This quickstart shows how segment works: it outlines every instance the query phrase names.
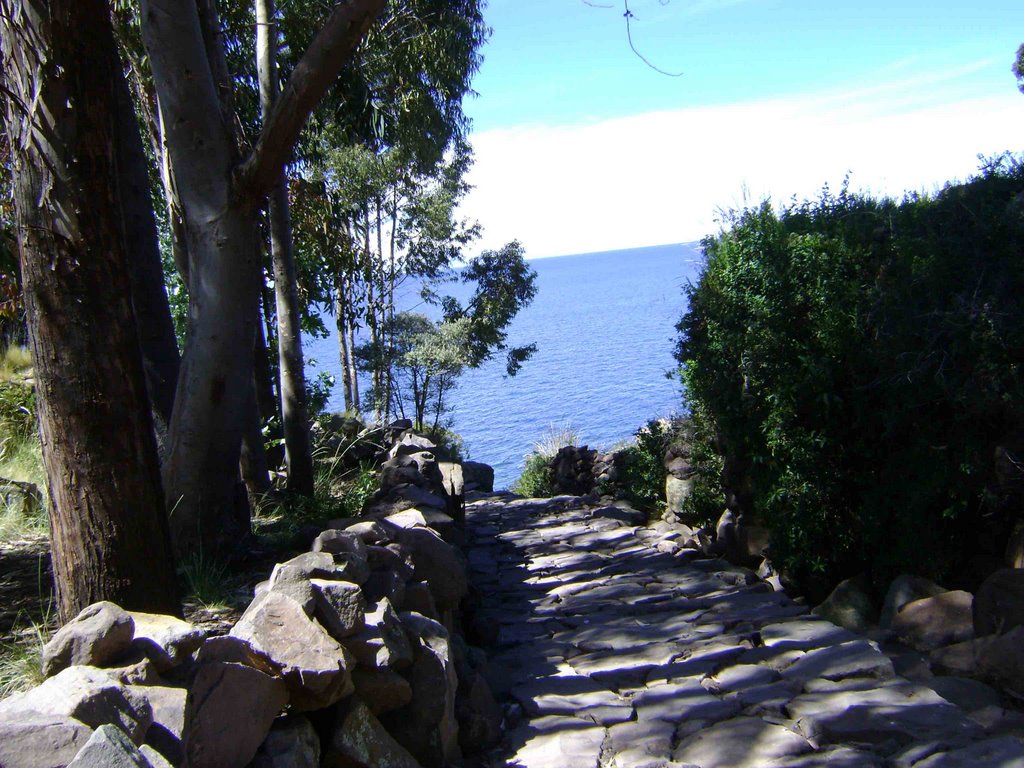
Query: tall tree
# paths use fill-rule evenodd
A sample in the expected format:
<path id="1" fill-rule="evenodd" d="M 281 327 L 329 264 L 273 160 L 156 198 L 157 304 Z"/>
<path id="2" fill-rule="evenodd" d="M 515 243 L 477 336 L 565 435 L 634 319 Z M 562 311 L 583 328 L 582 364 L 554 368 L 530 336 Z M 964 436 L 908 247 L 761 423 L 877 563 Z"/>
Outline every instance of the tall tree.
<path id="1" fill-rule="evenodd" d="M 307 410 L 296 271 L 286 177 L 283 168 L 269 196 L 268 213 L 276 302 L 282 423 L 284 434 L 288 489 L 307 496 L 313 496 L 313 466 Z M 257 60 L 259 76 L 260 104 L 263 122 L 268 121 L 278 94 L 278 38 L 275 0 L 256 0 Z"/>
<path id="2" fill-rule="evenodd" d="M 7 96 L 6 128 L 15 152 L 16 224 L 38 397 L 40 430 L 50 498 L 51 544 L 60 615 L 65 620 L 96 599 L 111 599 L 129 608 L 172 613 L 180 610 L 160 483 L 159 469 L 128 274 L 129 224 L 120 200 L 131 193 L 117 170 L 121 143 L 117 122 L 125 84 L 112 33 L 108 8 L 103 0 L 0 0 L 4 86 Z"/>
<path id="3" fill-rule="evenodd" d="M 253 366 L 253 348 L 261 267 L 254 237 L 254 210 L 277 182 L 306 119 L 384 6 L 384 0 L 351 0 L 337 4 L 293 72 L 250 151 L 240 158 L 233 137 L 232 117 L 221 110 L 223 43 L 210 3 L 181 0 L 142 0 L 142 29 L 153 72 L 167 144 L 188 235 L 190 332 L 179 376 L 171 427 L 171 449 L 163 475 L 176 547 L 182 552 L 232 539 L 231 514 L 235 504 L 235 484 Z"/>

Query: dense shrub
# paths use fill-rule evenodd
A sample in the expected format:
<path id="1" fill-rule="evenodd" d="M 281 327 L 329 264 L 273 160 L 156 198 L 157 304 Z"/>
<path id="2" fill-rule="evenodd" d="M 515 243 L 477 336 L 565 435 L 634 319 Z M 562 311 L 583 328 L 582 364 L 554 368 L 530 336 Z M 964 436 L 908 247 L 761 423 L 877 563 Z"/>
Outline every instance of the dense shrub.
<path id="1" fill-rule="evenodd" d="M 879 583 L 903 569 L 945 579 L 970 579 L 961 567 L 971 553 L 997 548 L 1010 519 L 996 497 L 992 456 L 997 445 L 1017 440 L 1024 429 L 1024 312 L 1024 171 L 1020 162 L 1006 157 L 988 164 L 976 179 L 946 188 L 933 197 L 911 196 L 899 203 L 841 192 L 776 213 L 768 204 L 736 214 L 725 232 L 703 242 L 707 261 L 699 282 L 689 288 L 689 309 L 680 322 L 677 354 L 702 451 L 720 455 L 735 502 L 770 525 L 775 559 L 795 577 L 830 582 L 867 569 Z"/>
<path id="2" fill-rule="evenodd" d="M 513 493 L 530 498 L 544 498 L 554 496 L 554 478 L 550 463 L 552 457 L 544 454 L 533 452 L 526 457 L 521 475 L 513 484 L 511 489 Z"/>

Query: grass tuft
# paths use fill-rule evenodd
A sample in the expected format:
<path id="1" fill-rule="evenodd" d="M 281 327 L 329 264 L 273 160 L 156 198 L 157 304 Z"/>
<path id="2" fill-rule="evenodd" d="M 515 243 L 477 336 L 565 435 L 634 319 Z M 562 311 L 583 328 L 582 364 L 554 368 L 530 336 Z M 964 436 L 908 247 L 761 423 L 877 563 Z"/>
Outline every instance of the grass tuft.
<path id="1" fill-rule="evenodd" d="M 30 375 L 32 367 L 31 354 L 27 348 L 16 345 L 9 345 L 0 356 L 0 381 L 23 380 Z"/>
<path id="2" fill-rule="evenodd" d="M 232 608 L 238 601 L 241 584 L 227 563 L 198 552 L 189 556 L 179 564 L 179 571 L 184 582 L 186 594 L 185 602 L 197 604 L 210 611 L 220 611 Z"/>
<path id="3" fill-rule="evenodd" d="M 32 622 L 19 629 L 13 629 L 5 640 L 0 641 L 0 700 L 27 690 L 40 684 L 44 680 L 41 669 L 42 650 L 51 632 L 47 629 L 48 621 L 45 617 L 41 623 Z"/>

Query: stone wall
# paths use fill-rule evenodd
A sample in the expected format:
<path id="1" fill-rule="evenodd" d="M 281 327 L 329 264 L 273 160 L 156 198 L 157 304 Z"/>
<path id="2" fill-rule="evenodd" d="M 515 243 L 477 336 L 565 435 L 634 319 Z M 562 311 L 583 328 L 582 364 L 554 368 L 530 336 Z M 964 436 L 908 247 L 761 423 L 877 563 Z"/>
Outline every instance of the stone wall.
<path id="1" fill-rule="evenodd" d="M 468 591 L 465 560 L 457 544 L 464 539 L 463 467 L 404 422 L 384 430 L 386 450 L 381 457 L 381 489 L 360 520 L 336 520 L 315 539 L 310 551 L 275 566 L 268 580 L 257 586 L 253 601 L 227 635 L 213 637 L 177 618 L 128 612 L 110 603 L 94 604 L 60 630 L 44 648 L 46 681 L 35 689 L 0 702 L 0 764 L 6 768 L 107 765 L 276 768 L 351 767 L 442 768 L 493 745 L 501 738 L 501 713 L 483 676 L 486 655 L 466 644 L 460 628 L 460 604 Z"/>

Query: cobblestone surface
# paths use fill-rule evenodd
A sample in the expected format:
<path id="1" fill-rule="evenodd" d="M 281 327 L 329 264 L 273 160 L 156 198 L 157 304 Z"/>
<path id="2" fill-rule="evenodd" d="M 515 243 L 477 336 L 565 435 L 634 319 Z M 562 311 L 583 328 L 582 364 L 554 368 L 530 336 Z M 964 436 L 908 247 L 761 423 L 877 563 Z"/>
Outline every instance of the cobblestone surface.
<path id="1" fill-rule="evenodd" d="M 575 497 L 537 500 L 491 497 L 467 505 L 471 578 L 482 599 L 474 623 L 492 640 L 491 684 L 508 701 L 507 738 L 489 765 L 535 768 L 660 768 L 684 766 L 707 768 L 848 766 L 857 768 L 958 766 L 1024 768 L 1024 726 L 1019 715 L 992 705 L 971 710 L 951 703 L 926 684 L 897 676 L 892 660 L 871 640 L 809 615 L 806 609 L 749 572 L 721 560 L 699 560 L 692 551 L 661 546 L 675 535 L 667 526 L 645 527 L 641 516 L 628 508 L 590 506 Z"/>

